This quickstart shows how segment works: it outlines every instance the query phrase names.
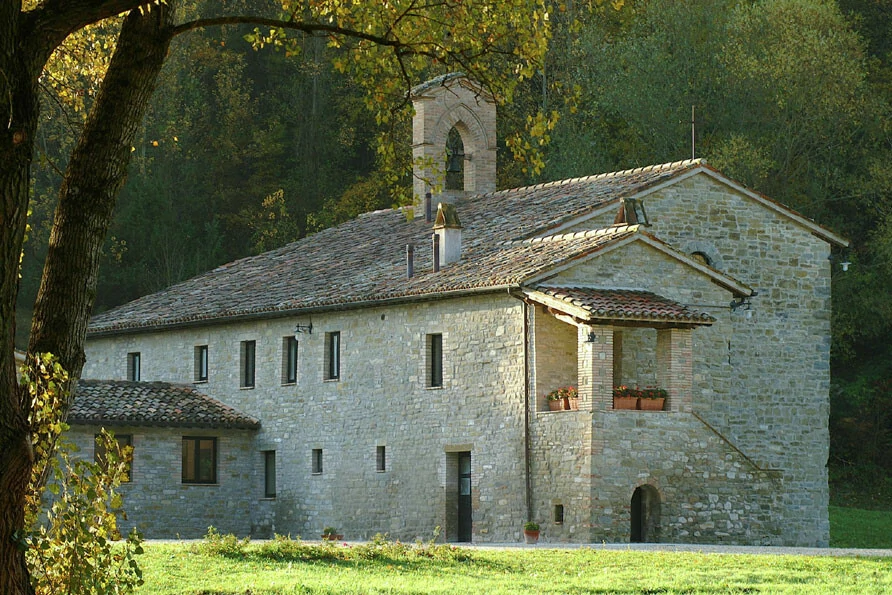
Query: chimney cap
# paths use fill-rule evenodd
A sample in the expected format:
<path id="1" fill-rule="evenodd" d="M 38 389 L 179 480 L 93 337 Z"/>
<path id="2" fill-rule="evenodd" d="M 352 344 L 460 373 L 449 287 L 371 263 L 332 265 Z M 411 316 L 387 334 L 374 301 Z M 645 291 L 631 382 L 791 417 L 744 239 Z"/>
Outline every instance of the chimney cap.
<path id="1" fill-rule="evenodd" d="M 435 222 L 434 229 L 447 228 L 461 229 L 462 226 L 458 217 L 455 205 L 450 203 L 439 203 Z"/>

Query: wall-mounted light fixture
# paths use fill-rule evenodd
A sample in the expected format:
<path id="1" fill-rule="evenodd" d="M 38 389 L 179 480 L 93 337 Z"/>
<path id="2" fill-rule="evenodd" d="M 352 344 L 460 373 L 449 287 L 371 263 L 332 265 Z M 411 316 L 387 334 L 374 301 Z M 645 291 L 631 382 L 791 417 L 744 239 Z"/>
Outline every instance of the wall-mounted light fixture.
<path id="1" fill-rule="evenodd" d="M 751 309 L 751 305 L 749 297 L 736 297 L 731 300 L 730 305 L 730 311 L 735 312 L 738 310 L 743 310 L 747 311 Z"/>
<path id="2" fill-rule="evenodd" d="M 841 268 L 843 272 L 847 272 L 852 264 L 848 257 L 848 250 L 844 250 L 841 254 L 835 254 L 831 253 L 828 258 L 832 263 L 838 261 Z"/>
<path id="3" fill-rule="evenodd" d="M 595 332 L 593 331 L 589 331 L 585 342 L 588 343 L 596 343 L 597 341 L 597 336 Z"/>
<path id="4" fill-rule="evenodd" d="M 313 327 L 312 321 L 307 325 L 297 324 L 295 328 L 295 334 L 300 334 L 305 332 L 312 335 Z"/>

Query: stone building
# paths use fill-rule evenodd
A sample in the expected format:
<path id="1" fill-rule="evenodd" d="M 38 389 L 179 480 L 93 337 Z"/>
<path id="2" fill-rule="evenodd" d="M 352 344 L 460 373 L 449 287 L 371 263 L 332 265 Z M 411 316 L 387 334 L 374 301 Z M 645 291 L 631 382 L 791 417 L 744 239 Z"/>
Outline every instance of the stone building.
<path id="1" fill-rule="evenodd" d="M 202 535 L 207 527 L 262 536 L 278 533 L 316 537 L 324 526 L 335 526 L 350 539 L 385 533 L 398 538 L 428 537 L 438 525 L 447 541 L 519 541 L 524 520 L 540 522 L 544 542 L 648 541 L 826 546 L 831 247 L 848 244 L 842 237 L 716 171 L 700 159 L 495 192 L 495 104 L 469 80 L 452 74 L 415 88 L 414 155 L 448 161 L 445 190 L 428 204 L 371 213 L 270 252 L 237 261 L 94 317 L 88 330 L 86 378 L 182 383 L 260 423 L 255 429 L 130 425 L 135 467 L 128 500 L 133 523 L 151 523 L 150 537 Z M 661 387 L 668 396 L 660 411 L 615 409 L 614 386 Z M 188 456 L 211 456 L 218 466 L 213 481 L 187 478 Z M 551 411 L 546 395 L 563 386 L 578 387 L 578 409 Z M 194 452 L 196 435 L 215 439 L 213 455 Z M 154 472 L 154 460 L 163 439 L 167 450 L 164 471 Z M 220 503 L 213 522 L 196 498 Z M 170 511 L 169 523 L 158 520 L 160 510 Z"/>

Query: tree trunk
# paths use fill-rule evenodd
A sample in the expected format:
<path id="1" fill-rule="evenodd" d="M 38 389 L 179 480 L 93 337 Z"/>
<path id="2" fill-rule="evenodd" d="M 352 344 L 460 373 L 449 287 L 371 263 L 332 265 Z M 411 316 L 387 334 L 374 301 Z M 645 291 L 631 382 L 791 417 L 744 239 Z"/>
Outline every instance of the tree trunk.
<path id="1" fill-rule="evenodd" d="M 25 35 L 16 2 L 0 2 L 0 124 L 0 255 L 3 265 L 0 275 L 0 392 L 0 593 L 32 593 L 24 556 L 16 540 L 23 528 L 25 496 L 31 473 L 32 456 L 28 419 L 30 403 L 18 385 L 14 354 L 15 324 L 15 305 L 18 292 L 19 265 L 28 209 L 30 164 L 38 114 L 37 77 L 40 71 L 20 50 L 19 41 Z"/>
<path id="2" fill-rule="evenodd" d="M 170 39 L 171 9 L 162 4 L 143 14 L 134 9 L 125 21 L 113 59 L 63 181 L 41 287 L 35 307 L 29 353 L 51 352 L 57 355 L 75 383 L 84 364 L 83 345 L 86 327 L 94 301 L 99 255 L 111 218 L 117 195 L 124 182 L 132 143 L 166 55 Z M 17 27 L 27 20 L 18 13 L 17 2 L 0 1 L 0 70 L 2 74 L 0 108 L 0 196 L 3 220 L 0 226 L 0 256 L 5 264 L 19 262 L 26 221 L 30 164 L 38 112 L 37 80 L 46 58 L 16 46 L 16 41 L 27 35 Z M 0 355 L 0 594 L 17 595 L 33 593 L 19 537 L 24 527 L 24 506 L 33 460 L 28 423 L 29 402 L 17 384 L 14 360 L 15 304 L 18 288 L 18 267 L 5 266 L 0 277 L 0 325 L 2 348 Z"/>

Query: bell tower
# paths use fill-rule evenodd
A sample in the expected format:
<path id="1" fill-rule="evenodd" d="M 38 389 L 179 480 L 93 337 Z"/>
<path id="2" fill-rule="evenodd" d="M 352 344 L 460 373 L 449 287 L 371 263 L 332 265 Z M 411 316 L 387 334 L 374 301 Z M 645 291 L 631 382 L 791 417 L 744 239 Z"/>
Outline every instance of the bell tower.
<path id="1" fill-rule="evenodd" d="M 433 79 L 414 88 L 411 93 L 415 114 L 413 120 L 413 157 L 415 161 L 413 189 L 417 216 L 424 216 L 422 205 L 425 193 L 432 190 L 435 185 L 442 189 L 433 195 L 432 200 L 434 207 L 439 203 L 452 203 L 465 196 L 495 191 L 496 187 L 496 101 L 481 86 L 460 73 L 451 73 Z"/>

